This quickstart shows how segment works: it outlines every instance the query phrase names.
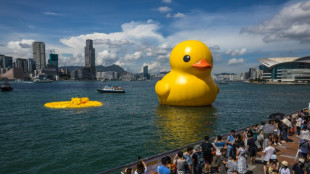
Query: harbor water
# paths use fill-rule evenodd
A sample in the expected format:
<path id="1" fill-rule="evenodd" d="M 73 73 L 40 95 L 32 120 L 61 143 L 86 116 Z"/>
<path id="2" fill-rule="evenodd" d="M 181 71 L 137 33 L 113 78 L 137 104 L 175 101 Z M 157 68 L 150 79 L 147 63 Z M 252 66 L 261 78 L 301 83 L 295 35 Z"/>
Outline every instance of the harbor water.
<path id="1" fill-rule="evenodd" d="M 177 148 L 203 139 L 205 135 L 213 136 L 227 132 L 233 129 L 238 129 L 267 119 L 269 115 L 276 112 L 291 113 L 308 106 L 310 99 L 310 85 L 256 85 L 239 82 L 220 84 L 220 93 L 212 106 L 200 107 L 176 107 L 159 105 L 154 88 L 156 81 L 110 82 L 94 82 L 61 81 L 45 84 L 41 84 L 22 82 L 12 82 L 13 92 L 0 92 L 0 173 L 45 173 L 49 174 L 64 173 L 95 173 L 137 160 L 137 156 L 146 157 Z M 69 101 L 73 97 L 87 97 L 91 100 L 99 101 L 103 103 L 102 107 L 78 109 L 51 109 L 43 107 L 45 103 L 56 101 Z M 100 94 L 95 90 L 116 82 L 126 90 L 126 94 Z"/>

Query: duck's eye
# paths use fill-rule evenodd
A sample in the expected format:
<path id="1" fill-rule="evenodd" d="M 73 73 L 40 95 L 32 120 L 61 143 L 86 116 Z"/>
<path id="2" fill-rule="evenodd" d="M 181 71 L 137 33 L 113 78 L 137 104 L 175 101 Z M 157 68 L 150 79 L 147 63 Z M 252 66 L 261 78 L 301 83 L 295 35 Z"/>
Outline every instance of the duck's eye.
<path id="1" fill-rule="evenodd" d="M 184 62 L 189 62 L 190 60 L 190 56 L 189 55 L 185 55 L 183 58 Z"/>

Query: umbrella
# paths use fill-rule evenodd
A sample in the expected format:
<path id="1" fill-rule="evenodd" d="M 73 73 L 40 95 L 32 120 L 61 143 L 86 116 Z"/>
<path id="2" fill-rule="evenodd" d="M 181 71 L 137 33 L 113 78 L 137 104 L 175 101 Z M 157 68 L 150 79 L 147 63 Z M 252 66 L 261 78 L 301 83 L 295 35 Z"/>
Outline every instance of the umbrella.
<path id="1" fill-rule="evenodd" d="M 265 125 L 262 129 L 264 134 L 265 133 L 274 133 L 274 130 L 277 128 L 275 126 L 271 124 L 269 124 Z"/>
<path id="2" fill-rule="evenodd" d="M 292 126 L 291 122 L 286 118 L 285 117 L 282 121 L 284 124 L 291 128 Z"/>
<path id="3" fill-rule="evenodd" d="M 285 114 L 281 113 L 274 113 L 270 115 L 269 118 L 269 119 L 274 120 L 282 120 L 284 118 Z"/>

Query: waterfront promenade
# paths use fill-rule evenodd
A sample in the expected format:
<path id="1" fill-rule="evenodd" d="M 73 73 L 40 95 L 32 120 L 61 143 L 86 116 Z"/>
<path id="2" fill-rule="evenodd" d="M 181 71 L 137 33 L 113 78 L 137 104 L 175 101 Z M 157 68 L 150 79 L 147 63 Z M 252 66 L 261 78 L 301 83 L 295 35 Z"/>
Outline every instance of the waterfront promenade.
<path id="1" fill-rule="evenodd" d="M 299 144 L 300 138 L 296 133 L 291 133 L 293 134 L 289 134 L 286 141 L 281 141 L 281 145 L 280 143 L 277 144 L 275 143 L 271 145 L 276 149 L 276 153 L 275 154 L 280 165 L 281 167 L 281 162 L 286 161 L 288 162 L 288 166 L 292 174 L 292 168 L 294 164 L 298 162 L 299 158 L 296 158 L 296 155 L 299 148 Z M 172 159 L 179 150 L 184 150 L 186 146 L 184 146 L 184 147 L 160 154 L 144 159 L 145 162 L 148 168 L 147 174 L 148 173 L 153 173 L 155 172 L 157 167 L 161 165 L 160 160 L 161 158 L 165 156 L 170 156 Z M 247 173 L 252 173 L 263 174 L 264 172 L 264 167 L 263 163 L 264 159 L 264 154 L 262 153 L 262 149 L 261 149 L 257 151 L 257 154 L 255 159 L 256 163 L 253 165 L 250 164 L 250 158 L 247 158 L 247 163 L 248 167 L 247 169 Z M 120 166 L 100 173 L 112 173 L 110 172 L 116 173 L 121 169 L 127 168 L 131 168 L 135 169 L 135 166 L 137 162 L 133 162 L 124 166 Z M 245 129 L 250 128 L 253 126 L 249 126 L 249 127 L 241 129 L 240 129 L 235 133 L 242 134 L 243 134 Z M 203 142 L 201 141 L 187 146 L 192 146 L 201 144 Z M 223 135 L 223 139 L 227 139 L 228 133 Z M 213 173 L 218 173 L 213 170 L 212 174 Z M 297 113 L 295 114 L 293 115 L 297 115 Z M 308 117 L 310 116 L 306 116 L 304 117 Z M 305 164 L 308 165 L 310 164 Z"/>
<path id="2" fill-rule="evenodd" d="M 287 161 L 289 165 L 289 168 L 292 174 L 292 170 L 291 170 L 293 165 L 298 162 L 298 158 L 296 161 L 295 158 L 298 148 L 298 144 L 300 140 L 300 138 L 296 136 L 296 134 L 291 135 L 293 136 L 289 136 L 289 141 L 285 143 L 282 143 L 282 145 L 273 145 L 273 146 L 276 150 L 277 151 L 276 154 L 280 163 L 283 161 Z M 260 174 L 264 174 L 263 170 L 263 166 L 262 162 L 263 160 L 263 156 L 262 152 L 258 152 L 258 154 L 256 160 L 256 164 L 254 165 L 250 165 L 249 159 L 247 160 L 248 168 L 248 172 L 246 173 Z M 109 171 L 101 172 L 100 174 L 113 172 L 114 173 L 118 173 L 114 170 L 107 170 Z M 155 171 L 148 171 L 148 173 L 152 173 Z"/>

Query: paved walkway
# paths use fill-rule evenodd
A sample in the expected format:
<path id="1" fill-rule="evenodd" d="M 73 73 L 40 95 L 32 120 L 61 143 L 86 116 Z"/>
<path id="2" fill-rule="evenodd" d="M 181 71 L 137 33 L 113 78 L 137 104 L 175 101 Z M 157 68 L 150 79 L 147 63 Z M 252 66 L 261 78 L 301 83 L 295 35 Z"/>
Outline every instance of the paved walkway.
<path id="1" fill-rule="evenodd" d="M 275 148 L 277 152 L 276 153 L 278 160 L 280 163 L 285 160 L 286 161 L 288 162 L 290 170 L 291 170 L 293 165 L 297 162 L 298 162 L 298 158 L 295 162 L 295 158 L 298 148 L 298 144 L 300 140 L 299 137 L 295 136 L 297 135 L 295 134 L 291 136 L 289 136 L 289 142 L 285 143 L 282 143 L 282 145 L 274 145 Z M 256 162 L 258 162 L 254 165 L 249 165 L 248 169 L 249 171 L 249 173 L 259 174 L 263 174 L 263 167 L 262 163 L 263 159 L 263 155 L 261 151 L 257 154 L 262 156 L 260 158 L 256 158 Z"/>

